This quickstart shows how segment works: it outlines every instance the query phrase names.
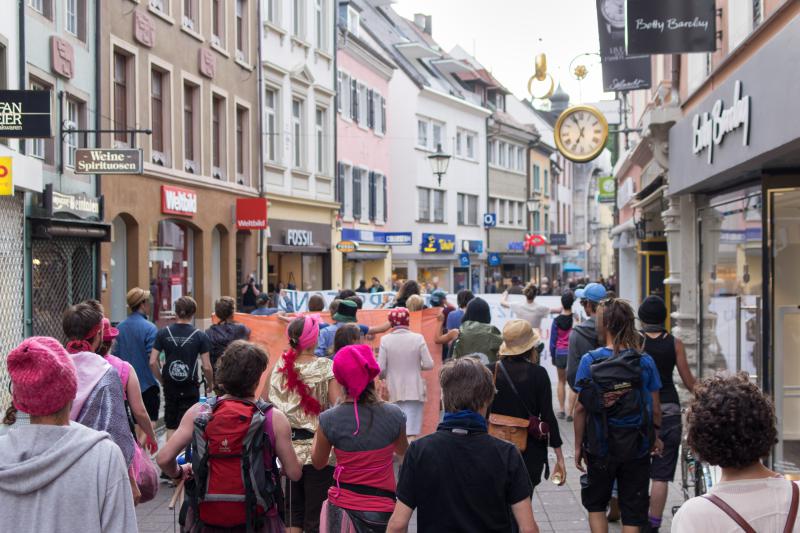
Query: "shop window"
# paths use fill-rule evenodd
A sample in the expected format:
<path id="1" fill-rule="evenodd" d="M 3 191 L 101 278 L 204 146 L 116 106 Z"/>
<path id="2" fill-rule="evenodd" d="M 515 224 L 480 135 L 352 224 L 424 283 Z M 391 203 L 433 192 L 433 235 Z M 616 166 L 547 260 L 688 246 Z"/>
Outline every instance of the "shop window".
<path id="1" fill-rule="evenodd" d="M 156 291 L 153 295 L 154 308 L 159 311 L 159 320 L 164 320 L 174 315 L 174 302 L 179 298 L 193 293 L 192 281 L 194 262 L 194 236 L 192 230 L 180 223 L 169 220 L 157 222 L 155 229 L 155 239 L 151 239 L 149 254 L 150 278 L 154 283 L 152 288 Z"/>

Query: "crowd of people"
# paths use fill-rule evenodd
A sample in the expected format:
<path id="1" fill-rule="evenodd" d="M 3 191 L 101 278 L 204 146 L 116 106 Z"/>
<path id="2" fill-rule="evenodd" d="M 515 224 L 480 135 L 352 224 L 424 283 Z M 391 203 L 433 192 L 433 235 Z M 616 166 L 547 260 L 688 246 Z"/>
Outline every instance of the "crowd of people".
<path id="1" fill-rule="evenodd" d="M 621 520 L 624 533 L 660 531 L 669 483 L 674 480 L 683 432 L 681 401 L 673 376 L 676 370 L 692 399 L 686 416 L 688 443 L 699 457 L 723 471 L 707 498 L 688 500 L 671 523 L 673 532 L 797 531 L 798 488 L 762 464 L 776 441 L 774 407 L 745 375 L 717 376 L 698 382 L 692 374 L 683 344 L 666 330 L 667 307 L 659 296 L 648 296 L 636 311 L 601 282 L 560 289 L 558 309 L 540 303 L 544 283 L 509 288 L 499 304 L 514 316 L 499 331 L 486 300 L 463 289 L 451 306 L 444 291 L 433 287 L 426 300 L 418 282 L 406 281 L 386 307 L 385 322 L 373 327 L 358 323 L 363 293 L 384 291 L 375 277 L 370 287 L 341 291 L 329 306 L 319 294 L 310 297 L 307 312 L 278 311 L 252 282 L 241 289 L 249 313 L 276 316 L 285 327 L 285 349 L 277 355 L 250 341 L 251 329 L 236 320 L 236 299 L 222 296 L 215 304 L 214 324 L 204 331 L 195 326 L 196 301 L 185 295 L 174 302 L 175 321 L 159 330 L 149 319 L 150 293 L 137 287 L 128 292 L 129 317 L 114 328 L 93 299 L 70 307 L 63 315 L 64 344 L 47 336 L 26 339 L 6 357 L 13 401 L 0 427 L 0 523 L 13 524 L 21 531 L 136 532 L 135 506 L 156 497 L 159 475 L 175 487 L 183 532 L 406 532 L 415 511 L 418 531 L 539 531 L 532 507 L 533 492 L 544 478 L 563 486 L 568 480 L 561 432 L 572 423 L 582 500 L 593 533 L 607 532 L 609 521 Z M 429 340 L 412 326 L 414 313 L 427 306 L 437 311 L 437 329 Z M 424 378 L 440 361 L 441 398 L 431 398 Z M 541 361 L 548 355 L 556 369 L 556 406 L 548 371 Z M 436 430 L 425 436 L 425 413 L 440 416 Z M 167 439 L 159 446 L 155 425 L 163 418 Z M 555 314 L 546 336 L 542 322 Z"/>

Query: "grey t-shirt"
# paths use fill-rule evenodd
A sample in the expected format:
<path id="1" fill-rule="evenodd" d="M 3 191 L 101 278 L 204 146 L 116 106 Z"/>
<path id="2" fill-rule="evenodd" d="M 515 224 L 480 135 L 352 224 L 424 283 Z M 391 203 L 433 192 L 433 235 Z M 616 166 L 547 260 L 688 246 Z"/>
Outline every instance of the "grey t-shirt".
<path id="1" fill-rule="evenodd" d="M 347 452 L 370 451 L 384 448 L 397 440 L 406 424 L 406 417 L 400 408 L 393 404 L 383 402 L 376 404 L 359 404 L 358 409 L 360 424 L 360 432 L 356 435 L 352 434 L 356 430 L 355 411 L 352 403 L 344 403 L 321 413 L 320 418 L 320 427 L 328 440 L 334 447 Z"/>
<path id="2" fill-rule="evenodd" d="M 522 303 L 517 303 L 511 304 L 511 309 L 517 318 L 525 320 L 530 323 L 532 328 L 541 329 L 541 321 L 550 314 L 550 309 L 542 305 L 538 304 L 535 301 L 530 303 L 526 302 Z"/>

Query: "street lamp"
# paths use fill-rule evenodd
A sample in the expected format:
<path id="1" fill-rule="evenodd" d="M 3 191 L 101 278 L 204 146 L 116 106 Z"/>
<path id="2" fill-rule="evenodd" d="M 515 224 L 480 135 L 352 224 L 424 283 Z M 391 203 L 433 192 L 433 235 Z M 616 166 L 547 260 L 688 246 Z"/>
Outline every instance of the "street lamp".
<path id="1" fill-rule="evenodd" d="M 443 151 L 441 143 L 437 144 L 437 151 L 433 154 L 428 156 L 429 161 L 432 169 L 433 174 L 437 176 L 439 187 L 441 184 L 442 176 L 447 172 L 451 156 Z"/>
<path id="2" fill-rule="evenodd" d="M 535 198 L 531 198 L 527 200 L 527 207 L 529 212 L 533 212 L 536 211 L 539 203 L 539 200 Z"/>

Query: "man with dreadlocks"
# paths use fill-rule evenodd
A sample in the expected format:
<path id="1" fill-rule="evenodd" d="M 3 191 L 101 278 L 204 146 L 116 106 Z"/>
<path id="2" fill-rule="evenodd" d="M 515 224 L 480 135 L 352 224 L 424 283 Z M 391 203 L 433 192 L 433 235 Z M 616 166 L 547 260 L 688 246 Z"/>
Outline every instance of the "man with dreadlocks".
<path id="1" fill-rule="evenodd" d="M 635 533 L 648 525 L 650 454 L 660 455 L 663 445 L 654 432 L 660 428 L 661 418 L 659 391 L 662 387 L 655 361 L 641 350 L 643 339 L 636 329 L 634 311 L 627 302 L 617 299 L 606 299 L 598 310 L 597 322 L 603 346 L 587 353 L 581 358 L 574 385 L 579 394 L 574 421 L 576 450 L 575 459 L 577 468 L 586 474 L 581 494 L 583 504 L 589 513 L 590 526 L 593 533 L 609 531 L 606 512 L 616 480 L 618 487 L 623 533 Z"/>
<path id="2" fill-rule="evenodd" d="M 341 387 L 333 376 L 333 360 L 315 355 L 320 328 L 318 315 L 314 314 L 294 319 L 288 326 L 287 333 L 289 348 L 282 356 L 271 376 L 269 394 L 270 401 L 288 417 L 291 426 L 293 446 L 303 467 L 303 477 L 298 481 L 290 481 L 287 493 L 285 519 L 289 532 L 318 532 L 322 505 L 333 482 L 333 458 L 329 459 L 329 465 L 319 471 L 314 468 L 311 461 L 311 451 L 314 434 L 319 425 L 319 416 L 322 411 L 336 404 L 342 393 Z"/>

